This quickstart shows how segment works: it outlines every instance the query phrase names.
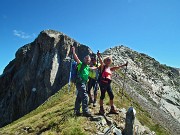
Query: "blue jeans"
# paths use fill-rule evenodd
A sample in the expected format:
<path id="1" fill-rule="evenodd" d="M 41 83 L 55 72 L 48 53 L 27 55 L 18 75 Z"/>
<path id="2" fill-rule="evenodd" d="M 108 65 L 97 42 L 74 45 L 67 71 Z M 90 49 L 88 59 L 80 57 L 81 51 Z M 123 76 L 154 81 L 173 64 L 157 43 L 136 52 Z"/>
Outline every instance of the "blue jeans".
<path id="1" fill-rule="evenodd" d="M 87 113 L 88 111 L 88 96 L 86 90 L 86 83 L 77 83 L 76 86 L 78 92 L 75 103 L 75 112 L 78 113 L 80 112 L 80 105 L 82 101 L 82 109 L 83 113 Z"/>

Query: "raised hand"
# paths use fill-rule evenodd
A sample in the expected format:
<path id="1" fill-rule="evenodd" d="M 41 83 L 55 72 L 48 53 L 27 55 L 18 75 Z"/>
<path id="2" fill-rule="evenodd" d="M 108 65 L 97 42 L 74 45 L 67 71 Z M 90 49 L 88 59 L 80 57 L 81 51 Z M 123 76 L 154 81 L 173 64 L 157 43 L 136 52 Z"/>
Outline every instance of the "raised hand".
<path id="1" fill-rule="evenodd" d="M 72 45 L 71 49 L 74 55 L 75 51 L 75 47 L 73 46 Z"/>
<path id="2" fill-rule="evenodd" d="M 97 56 L 100 56 L 100 53 L 98 49 Z"/>
<path id="3" fill-rule="evenodd" d="M 128 66 L 128 60 L 125 65 L 126 66 Z"/>

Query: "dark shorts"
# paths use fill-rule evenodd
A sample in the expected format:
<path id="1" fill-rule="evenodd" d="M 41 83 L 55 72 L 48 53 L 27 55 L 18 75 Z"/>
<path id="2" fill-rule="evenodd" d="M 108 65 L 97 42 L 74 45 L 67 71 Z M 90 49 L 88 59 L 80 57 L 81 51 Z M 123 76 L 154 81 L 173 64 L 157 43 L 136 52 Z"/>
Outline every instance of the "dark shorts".
<path id="1" fill-rule="evenodd" d="M 102 101 L 105 97 L 105 96 L 106 90 L 107 92 L 111 101 L 112 100 L 114 99 L 114 95 L 112 91 L 111 85 L 111 81 L 107 82 L 109 83 L 104 83 L 102 82 L 98 85 L 100 85 L 101 94 L 100 98 Z"/>

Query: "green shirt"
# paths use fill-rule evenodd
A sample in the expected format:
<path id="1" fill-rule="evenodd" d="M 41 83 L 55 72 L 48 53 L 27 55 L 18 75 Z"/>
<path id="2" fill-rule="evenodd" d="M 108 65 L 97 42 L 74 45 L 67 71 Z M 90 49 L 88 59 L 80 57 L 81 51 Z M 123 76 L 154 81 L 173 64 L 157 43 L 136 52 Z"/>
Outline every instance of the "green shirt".
<path id="1" fill-rule="evenodd" d="M 78 64 L 78 71 L 80 71 L 82 64 L 83 64 L 83 68 L 81 72 L 79 74 L 83 81 L 83 82 L 87 82 L 88 80 L 88 79 L 90 68 L 88 65 L 86 65 L 81 62 Z"/>

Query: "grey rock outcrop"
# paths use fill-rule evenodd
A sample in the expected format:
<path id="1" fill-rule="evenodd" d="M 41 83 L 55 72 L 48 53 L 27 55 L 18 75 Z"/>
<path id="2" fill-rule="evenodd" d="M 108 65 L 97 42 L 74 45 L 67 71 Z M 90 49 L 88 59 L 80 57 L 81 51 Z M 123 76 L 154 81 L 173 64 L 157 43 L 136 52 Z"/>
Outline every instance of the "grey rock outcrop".
<path id="1" fill-rule="evenodd" d="M 51 30 L 46 30 L 41 32 L 35 41 L 22 47 L 16 52 L 15 59 L 10 62 L 4 70 L 3 74 L 0 77 L 0 127 L 4 126 L 28 113 L 37 107 L 45 101 L 49 97 L 59 90 L 63 86 L 68 83 L 68 79 L 70 67 L 70 59 L 69 55 L 70 49 L 70 45 L 75 45 L 77 53 L 81 60 L 82 60 L 84 56 L 88 54 L 92 54 L 92 51 L 88 47 L 77 42 L 66 35 L 60 32 L 55 31 Z"/>

